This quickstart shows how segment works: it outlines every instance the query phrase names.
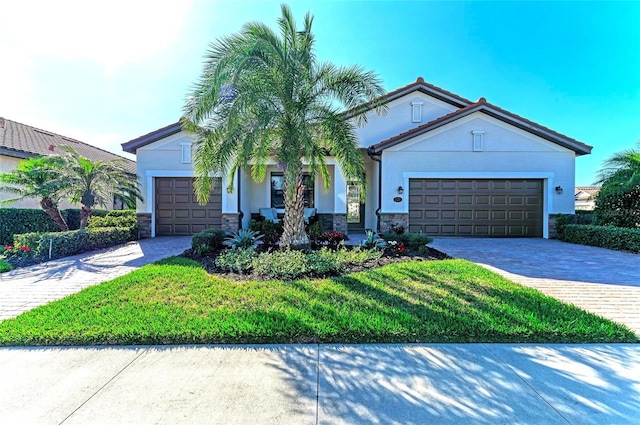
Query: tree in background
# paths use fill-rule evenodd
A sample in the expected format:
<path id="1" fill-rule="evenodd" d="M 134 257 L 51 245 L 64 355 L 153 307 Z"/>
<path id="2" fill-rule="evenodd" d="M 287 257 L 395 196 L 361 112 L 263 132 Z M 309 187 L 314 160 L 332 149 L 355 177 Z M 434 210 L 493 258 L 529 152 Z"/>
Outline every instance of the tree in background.
<path id="1" fill-rule="evenodd" d="M 289 7 L 282 5 L 282 16 L 278 19 L 279 35 L 262 23 L 246 24 L 239 33 L 218 40 L 210 45 L 200 79 L 193 89 L 184 108 L 183 128 L 197 134 L 194 164 L 196 172 L 195 189 L 199 202 L 207 203 L 213 183 L 211 175 L 229 175 L 229 191 L 237 169 L 250 167 L 252 179 L 259 182 L 265 178 L 269 160 L 282 165 L 284 174 L 284 229 L 280 246 L 307 246 L 309 242 L 304 225 L 304 197 L 303 166 L 307 165 L 312 182 L 318 173 L 322 176 L 326 191 L 329 187 L 330 178 L 325 159 L 326 155 L 334 155 L 346 179 L 364 183 L 364 164 L 354 126 L 341 111 L 346 107 L 357 125 L 366 122 L 365 113 L 373 106 L 379 113 L 385 110 L 379 99 L 384 92 L 378 76 L 357 66 L 341 67 L 316 60 L 312 30 L 313 17 L 306 14 L 303 29 L 298 30 Z"/>
<path id="2" fill-rule="evenodd" d="M 605 162 L 605 166 L 600 172 L 599 182 L 602 186 L 596 200 L 596 207 L 593 213 L 598 224 L 615 226 L 619 227 L 636 228 L 640 227 L 640 142 L 638 142 L 638 149 L 630 149 L 615 154 Z"/>
<path id="3" fill-rule="evenodd" d="M 59 210 L 58 205 L 61 198 L 62 183 L 59 177 L 63 170 L 65 162 L 61 157 L 55 156 L 29 158 L 19 163 L 15 170 L 0 175 L 0 183 L 4 186 L 1 190 L 17 195 L 17 197 L 0 202 L 0 204 L 9 204 L 27 198 L 34 198 L 38 200 L 41 207 L 59 227 L 63 231 L 69 230 L 67 225 Z"/>
<path id="4" fill-rule="evenodd" d="M 142 199 L 139 188 L 136 175 L 127 171 L 124 166 L 124 161 L 117 159 L 105 161 L 92 161 L 81 156 L 70 147 L 61 147 L 66 152 L 62 159 L 64 164 L 59 177 L 60 182 L 59 187 L 61 196 L 69 198 L 72 202 L 81 204 L 80 229 L 84 229 L 95 205 L 106 206 L 114 201 L 114 196 L 120 198 L 128 207 L 134 205 L 137 199 Z"/>

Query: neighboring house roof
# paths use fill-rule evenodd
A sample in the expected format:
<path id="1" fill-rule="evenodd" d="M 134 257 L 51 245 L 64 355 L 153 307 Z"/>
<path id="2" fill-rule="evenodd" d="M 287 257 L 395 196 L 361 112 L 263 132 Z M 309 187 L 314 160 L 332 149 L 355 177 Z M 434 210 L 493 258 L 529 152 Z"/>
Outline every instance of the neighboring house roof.
<path id="1" fill-rule="evenodd" d="M 480 98 L 477 102 L 473 103 L 408 131 L 395 136 L 373 145 L 369 148 L 369 152 L 373 154 L 379 154 L 384 150 L 410 139 L 448 124 L 476 112 L 480 112 L 499 120 L 557 144 L 573 151 L 578 155 L 590 154 L 592 147 L 576 140 L 563 135 L 498 107 L 487 102 L 485 98 Z"/>
<path id="2" fill-rule="evenodd" d="M 417 91 L 423 93 L 459 108 L 455 111 L 405 132 L 370 146 L 368 150 L 370 154 L 380 154 L 383 150 L 462 118 L 476 112 L 480 112 L 571 150 L 579 156 L 591 153 L 592 147 L 507 111 L 489 103 L 482 97 L 475 103 L 438 87 L 425 82 L 421 76 L 415 82 L 390 92 L 375 101 L 365 104 L 364 112 L 374 108 L 376 104 L 387 103 Z M 150 144 L 181 131 L 181 123 L 177 122 L 122 144 L 124 152 L 135 153 L 137 149 Z M 348 118 L 355 109 L 344 111 L 344 116 Z M 363 112 L 360 107 L 357 112 Z"/>
<path id="3" fill-rule="evenodd" d="M 128 159 L 91 145 L 68 137 L 0 117 L 0 154 L 25 159 L 30 157 L 61 154 L 60 146 L 68 146 L 72 148 L 80 155 L 92 161 L 105 161 L 117 159 L 122 160 L 126 169 L 131 172 L 136 173 L 136 162 Z"/>
<path id="4" fill-rule="evenodd" d="M 598 186 L 580 186 L 575 188 L 575 196 L 576 200 L 586 200 L 595 199 L 599 192 L 601 188 Z"/>

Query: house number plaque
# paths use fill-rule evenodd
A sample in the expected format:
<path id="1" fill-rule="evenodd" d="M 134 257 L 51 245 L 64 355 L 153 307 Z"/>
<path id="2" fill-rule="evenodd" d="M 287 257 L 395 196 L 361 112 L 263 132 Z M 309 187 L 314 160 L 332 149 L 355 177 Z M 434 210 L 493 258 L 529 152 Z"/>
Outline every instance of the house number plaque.
<path id="1" fill-rule="evenodd" d="M 402 200 L 402 197 L 395 197 L 394 196 L 393 201 L 397 203 L 402 202 L 403 198 Z"/>

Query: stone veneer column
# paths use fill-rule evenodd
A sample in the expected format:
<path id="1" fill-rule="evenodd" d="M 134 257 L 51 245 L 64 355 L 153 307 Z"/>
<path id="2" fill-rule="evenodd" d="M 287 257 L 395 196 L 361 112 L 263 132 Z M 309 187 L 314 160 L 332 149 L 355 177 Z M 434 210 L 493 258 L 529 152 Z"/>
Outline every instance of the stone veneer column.
<path id="1" fill-rule="evenodd" d="M 392 224 L 403 226 L 406 232 L 410 231 L 409 230 L 409 213 L 380 213 L 380 233 L 390 232 Z"/>
<path id="2" fill-rule="evenodd" d="M 138 234 L 138 238 L 140 239 L 151 238 L 151 213 L 137 213 Z"/>
<path id="3" fill-rule="evenodd" d="M 347 234 L 348 232 L 347 219 L 347 214 L 333 214 L 333 230 L 336 231 L 342 232 L 343 234 Z"/>
<path id="4" fill-rule="evenodd" d="M 240 222 L 239 213 L 223 213 L 222 218 L 221 229 L 225 231 L 230 233 L 237 232 L 240 227 Z"/>
<path id="5" fill-rule="evenodd" d="M 548 219 L 548 235 L 549 239 L 558 237 L 557 236 L 557 232 L 555 224 L 555 221 L 557 214 L 549 214 Z"/>

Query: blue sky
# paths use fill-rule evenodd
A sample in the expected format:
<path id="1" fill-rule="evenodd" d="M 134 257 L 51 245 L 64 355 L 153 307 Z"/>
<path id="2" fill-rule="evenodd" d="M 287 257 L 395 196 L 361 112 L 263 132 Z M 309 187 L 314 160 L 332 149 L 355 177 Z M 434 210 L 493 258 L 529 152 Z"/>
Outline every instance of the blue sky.
<path id="1" fill-rule="evenodd" d="M 591 185 L 603 161 L 615 152 L 636 146 L 640 132 L 640 2 L 546 2 L 288 1 L 299 23 L 308 10 L 315 16 L 314 29 L 318 57 L 340 65 L 359 64 L 380 74 L 388 91 L 410 83 L 421 75 L 428 82 L 472 100 L 485 97 L 489 102 L 595 147 L 592 154 L 576 161 L 576 184 Z M 201 71 L 202 59 L 209 41 L 238 31 L 244 23 L 258 20 L 274 26 L 280 13 L 280 1 L 169 1 L 115 0 L 107 2 L 67 1 L 0 0 L 4 20 L 0 28 L 0 82 L 0 116 L 60 133 L 123 155 L 119 144 L 178 120 L 187 92 Z"/>

